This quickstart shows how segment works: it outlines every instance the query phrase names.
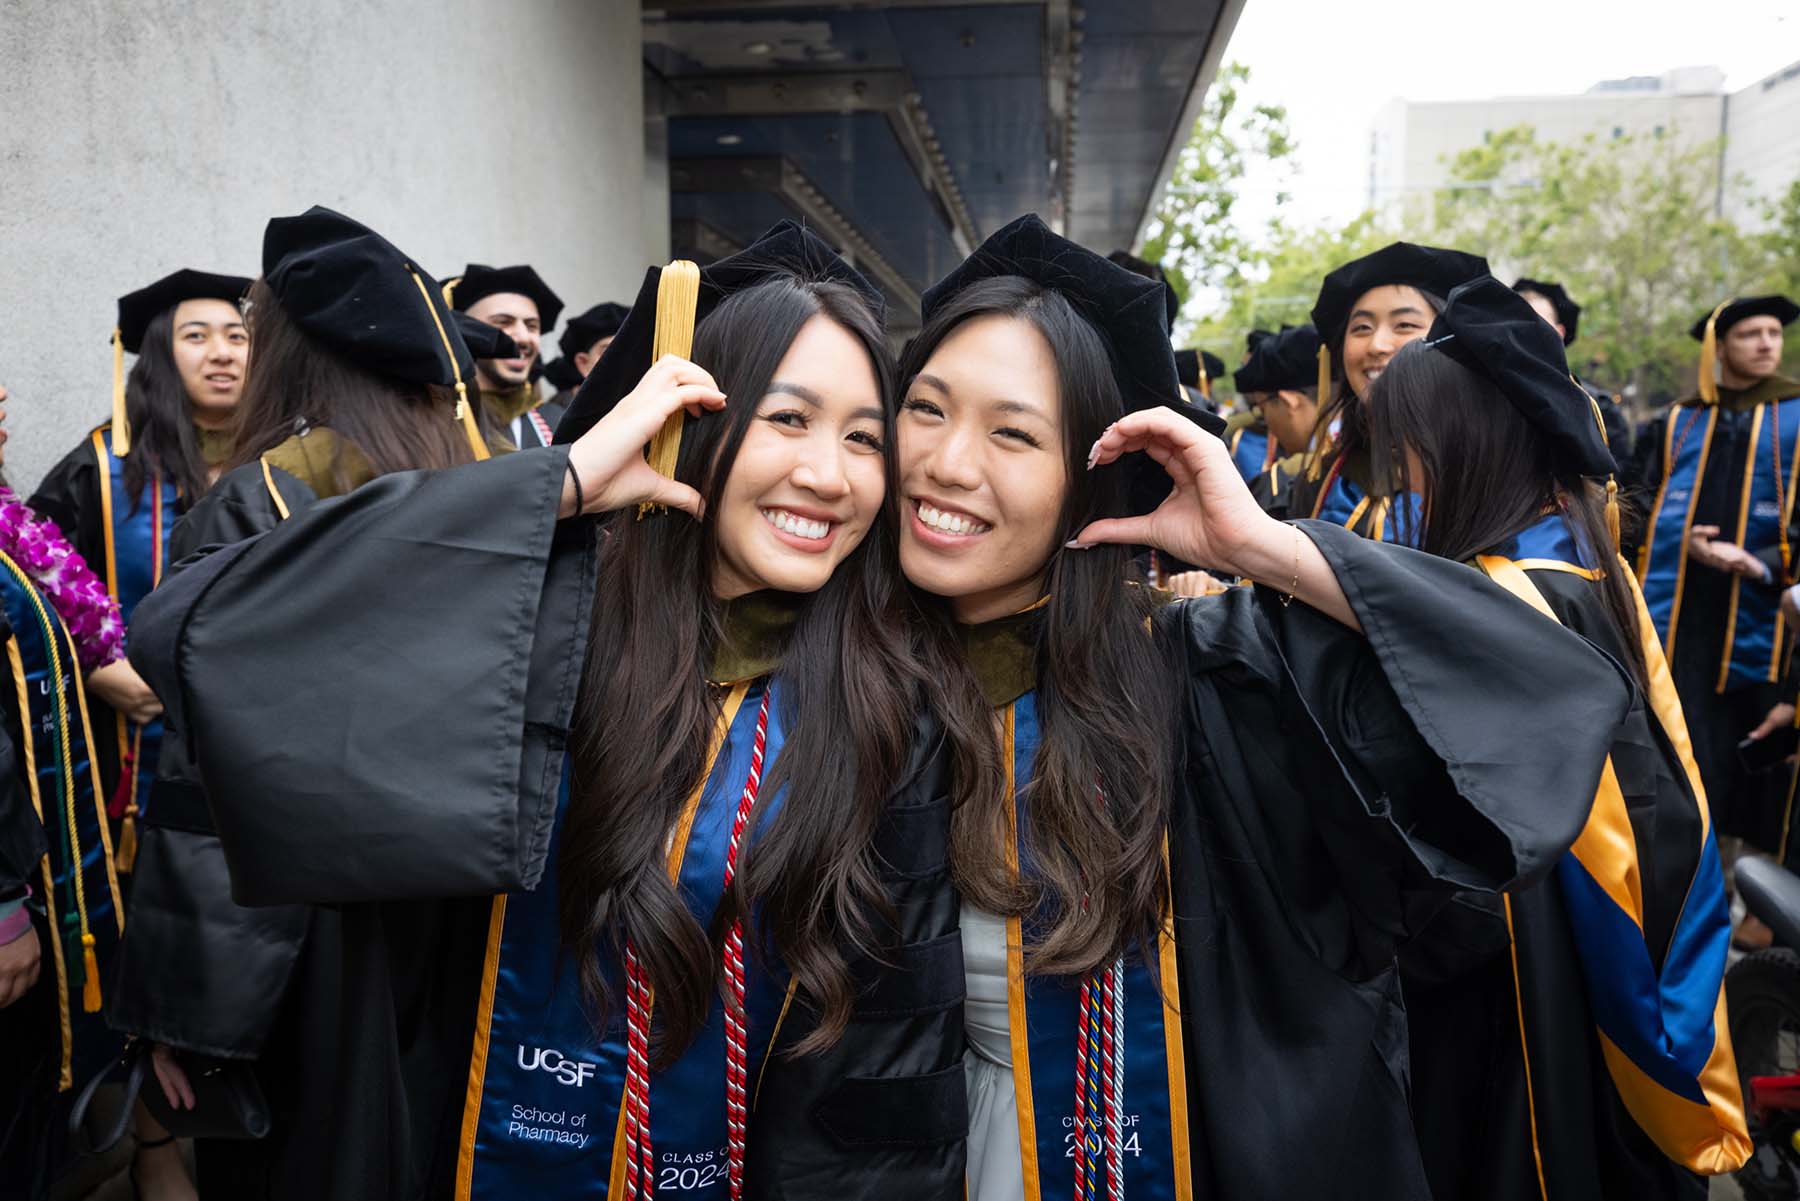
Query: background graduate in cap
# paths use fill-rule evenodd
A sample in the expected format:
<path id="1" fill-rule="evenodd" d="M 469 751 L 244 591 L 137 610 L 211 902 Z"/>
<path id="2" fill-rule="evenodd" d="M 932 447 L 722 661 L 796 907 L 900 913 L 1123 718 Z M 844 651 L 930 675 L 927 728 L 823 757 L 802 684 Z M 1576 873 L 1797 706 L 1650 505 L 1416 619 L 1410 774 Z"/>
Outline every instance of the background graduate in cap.
<path id="1" fill-rule="evenodd" d="M 103 580 L 128 624 L 139 600 L 159 582 L 169 562 L 169 535 L 178 519 L 211 487 L 231 450 L 235 409 L 242 392 L 249 338 L 238 304 L 250 286 L 249 278 L 183 269 L 120 298 L 113 340 L 115 374 L 112 420 L 96 428 L 47 473 L 29 504 L 56 523 L 80 555 Z M 134 858 L 136 821 L 156 775 L 161 737 L 160 702 L 123 660 L 89 682 L 101 785 L 118 832 L 119 869 L 129 872 Z M 137 356 L 127 375 L 123 355 Z"/>
<path id="2" fill-rule="evenodd" d="M 535 410 L 552 431 L 572 400 L 581 383 L 593 369 L 622 325 L 628 311 L 626 306 L 610 302 L 603 302 L 570 319 L 559 339 L 560 357 L 545 366 L 544 376 L 559 391 Z"/>
<path id="3" fill-rule="evenodd" d="M 955 900 L 907 865 L 948 836 L 949 800 L 893 597 L 891 512 L 884 508 L 893 442 L 879 293 L 815 236 L 786 222 L 736 256 L 650 271 L 636 306 L 563 422 L 564 445 L 449 471 L 390 475 L 177 576 L 150 603 L 152 677 L 193 703 L 176 720 L 196 733 L 240 896 L 259 902 L 328 901 L 342 907 L 345 1041 L 304 1043 L 339 1073 L 336 1098 L 319 1105 L 290 1191 L 307 1196 L 567 1195 L 729 1197 L 960 1197 L 962 1181 L 961 962 L 945 953 Z M 474 937 L 423 923 L 480 896 Z"/>
<path id="4" fill-rule="evenodd" d="M 1311 315 L 1322 344 L 1316 371 L 1322 434 L 1308 454 L 1305 469 L 1290 493 L 1289 512 L 1296 517 L 1318 517 L 1382 540 L 1391 502 L 1370 472 L 1362 398 L 1398 348 L 1423 336 L 1449 291 L 1457 284 L 1488 273 L 1485 259 L 1454 250 L 1397 242 L 1337 268 L 1325 277 Z"/>
<path id="5" fill-rule="evenodd" d="M 1500 898 L 1460 895 L 1401 953 L 1412 1048 L 1413 1110 L 1435 1196 L 1463 1198 L 1704 1198 L 1706 1175 L 1738 1169 L 1751 1151 L 1723 1007 L 1729 919 L 1715 832 L 1666 660 L 1617 543 L 1616 465 L 1604 439 L 1598 404 L 1568 372 L 1561 339 L 1525 298 L 1488 276 L 1454 288 L 1425 339 L 1401 348 L 1366 397 L 1374 467 L 1423 504 L 1396 514 L 1393 536 L 1432 554 L 1467 562 L 1624 666 L 1645 698 L 1614 728 L 1610 760 L 1597 794 L 1560 798 L 1587 821 L 1550 878 Z"/>
<path id="6" fill-rule="evenodd" d="M 1573 345 L 1578 335 L 1581 306 L 1575 302 L 1561 284 L 1521 277 L 1513 284 L 1513 290 L 1524 296 L 1538 315 L 1556 329 L 1566 348 Z M 1578 375 L 1576 380 L 1600 406 L 1608 445 L 1618 463 L 1627 464 L 1632 456 L 1633 430 L 1618 396 L 1582 380 Z"/>
<path id="7" fill-rule="evenodd" d="M 1794 580 L 1795 495 L 1800 479 L 1800 383 L 1780 374 L 1783 328 L 1800 315 L 1800 308 L 1784 296 L 1768 296 L 1725 301 L 1699 319 L 1690 332 L 1700 344 L 1696 389 L 1647 425 L 1638 440 L 1632 475 L 1647 514 L 1636 559 L 1643 591 L 1675 679 L 1720 832 L 1771 854 L 1778 850 L 1785 780 L 1745 771 L 1735 748 L 1781 698 L 1779 682 L 1789 629 L 1779 610 L 1779 594 Z"/>
<path id="8" fill-rule="evenodd" d="M 1285 518 L 1293 481 L 1304 475 L 1306 453 L 1319 435 L 1317 373 L 1320 339 L 1311 324 L 1286 328 L 1259 341 L 1243 366 L 1234 374 L 1234 383 L 1260 415 L 1273 443 L 1268 465 L 1250 481 L 1253 497 L 1273 516 Z"/>
<path id="9" fill-rule="evenodd" d="M 1395 941 L 1451 886 L 1500 888 L 1540 874 L 1580 827 L 1568 795 L 1593 795 L 1610 727 L 1626 710 L 1627 690 L 1605 659 L 1463 566 L 1372 543 L 1320 522 L 1291 528 L 1259 512 L 1207 416 L 1180 401 L 1160 288 L 1055 235 L 1033 216 L 1004 227 L 924 297 L 924 326 L 906 354 L 900 444 L 903 572 L 930 601 L 932 664 L 960 765 L 949 855 L 963 910 L 958 951 L 968 977 L 965 1051 L 971 1094 L 968 1197 L 1428 1197 L 1405 1097 L 1404 1015 L 1392 965 Z M 1125 577 L 1131 545 L 1144 544 L 1261 585 L 1170 604 Z"/>
<path id="10" fill-rule="evenodd" d="M 117 1027 L 189 1055 L 252 1061 L 273 1121 L 264 1139 L 198 1139 L 195 1153 L 204 1185 L 235 1196 L 322 1196 L 344 1191 L 319 1184 L 318 1114 L 344 1110 L 355 1097 L 386 1105 L 392 1064 L 361 1005 L 369 990 L 420 988 L 419 978 L 368 960 L 375 948 L 353 941 L 337 913 L 294 905 L 249 909 L 236 904 L 212 823 L 211 803 L 266 796 L 254 771 L 230 778 L 208 774 L 206 738 L 178 723 L 181 738 L 168 740 L 145 820 L 133 898 L 135 920 L 124 944 L 109 1018 Z M 171 533 L 172 563 L 204 548 L 236 545 L 315 505 L 389 473 L 467 463 L 488 455 L 483 416 L 467 395 L 475 363 L 438 283 L 380 234 L 341 214 L 317 206 L 302 215 L 271 220 L 264 234 L 262 276 L 250 290 L 248 317 L 255 339 L 227 472 Z M 384 935 L 423 948 L 463 930 L 478 940 L 484 917 L 479 901 L 396 912 Z M 258 745 L 297 765 L 323 794 L 345 803 L 333 784 L 348 751 L 289 760 L 288 731 L 266 728 Z M 241 712 L 276 706 L 283 696 L 307 708 L 325 703 L 320 692 L 296 696 L 294 680 L 280 673 L 256 673 L 258 699 Z M 467 1045 L 432 1042 L 448 1033 L 429 1028 L 400 1034 L 426 1057 L 456 1058 Z M 179 1095 L 182 1063 L 167 1060 L 158 1068 L 172 1097 Z M 358 605 L 379 609 L 386 601 L 372 586 Z M 320 621 L 322 637 L 340 638 L 337 617 Z M 345 679 L 370 668 L 366 644 Z M 407 1138 L 368 1118 L 399 1147 Z"/>
<path id="11" fill-rule="evenodd" d="M 513 339 L 515 356 L 507 359 L 477 358 L 476 374 L 483 402 L 495 427 L 504 432 L 513 447 L 548 446 L 556 423 L 541 413 L 535 421 L 531 415 L 543 404 L 535 381 L 541 370 L 541 340 L 554 329 L 564 304 L 529 264 L 497 268 L 473 262 L 443 285 L 445 297 L 455 309 L 496 327 Z"/>

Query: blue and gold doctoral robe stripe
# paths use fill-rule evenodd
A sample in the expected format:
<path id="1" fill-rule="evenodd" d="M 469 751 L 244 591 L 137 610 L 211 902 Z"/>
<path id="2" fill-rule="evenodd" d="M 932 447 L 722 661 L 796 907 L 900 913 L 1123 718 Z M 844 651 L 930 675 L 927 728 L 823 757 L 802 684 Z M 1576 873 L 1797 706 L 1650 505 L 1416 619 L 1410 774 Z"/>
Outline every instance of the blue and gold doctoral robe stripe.
<path id="1" fill-rule="evenodd" d="M 569 772 L 566 764 L 545 876 L 536 889 L 497 897 L 493 905 L 464 1112 L 456 1191 L 457 1201 L 504 1201 L 525 1196 L 547 1201 L 621 1197 L 625 1163 L 622 1125 L 626 1036 L 621 965 L 603 948 L 603 967 L 619 999 L 598 1035 L 568 957 L 558 946 L 556 850 L 568 801 Z M 651 1077 L 651 1140 L 656 1162 L 656 1195 L 713 1201 L 728 1197 L 725 1050 L 723 1004 L 715 997 L 706 1025 L 677 1061 Z M 695 917 L 707 927 L 722 896 L 726 852 L 748 768 L 765 681 L 735 685 L 727 698 L 708 758 L 703 783 L 690 799 L 670 842 L 668 870 Z M 752 1119 L 756 1084 L 789 1002 L 787 974 L 758 955 L 745 956 Z M 779 692 L 769 710 L 765 762 L 772 764 L 785 738 Z M 779 811 L 780 794 L 759 796 L 749 838 Z"/>
<path id="2" fill-rule="evenodd" d="M 1267 430 L 1249 426 L 1233 431 L 1230 438 L 1229 448 L 1233 460 L 1245 482 L 1253 480 L 1272 464 L 1274 457 L 1273 440 Z"/>
<path id="3" fill-rule="evenodd" d="M 1721 411 L 1717 405 L 1685 404 L 1673 408 L 1664 427 L 1663 476 L 1650 514 L 1638 571 L 1644 598 L 1666 656 L 1673 656 L 1689 567 L 1686 545 L 1709 466 L 1716 470 L 1731 466 L 1709 463 Z M 1751 411 L 1740 493 L 1735 499 L 1734 518 L 1722 524 L 1721 537 L 1753 551 L 1777 545 L 1793 514 L 1795 488 L 1800 479 L 1800 397 L 1766 403 Z M 1778 680 L 1786 630 L 1779 608 L 1779 588 L 1734 575 L 1730 582 L 1726 620 L 1722 631 L 1716 692 L 1723 693 L 1753 684 Z"/>
<path id="4" fill-rule="evenodd" d="M 1635 1121 L 1667 1156 L 1696 1172 L 1716 1173 L 1740 1167 L 1750 1148 L 1727 1023 L 1723 985 L 1730 926 L 1718 851 L 1697 766 L 1667 663 L 1643 599 L 1638 596 L 1639 624 L 1649 675 L 1651 709 L 1678 759 L 1687 785 L 1682 801 L 1697 808 L 1701 833 L 1683 906 L 1658 968 L 1646 935 L 1643 854 L 1612 760 L 1606 763 L 1587 823 L 1569 851 L 1558 861 L 1554 875 L 1568 919 L 1602 1054 L 1616 1090 Z M 1561 516 L 1551 516 L 1517 539 L 1514 557 L 1482 556 L 1478 564 L 1494 580 L 1556 621 L 1549 604 L 1526 574 L 1527 570 L 1568 571 L 1594 580 L 1593 555 L 1578 547 Z M 1529 1081 L 1532 1015 L 1520 1013 Z M 1513 900 L 1507 898 L 1507 919 L 1513 923 Z M 1622 560 L 1617 568 L 1631 579 Z"/>
<path id="5" fill-rule="evenodd" d="M 96 787 L 90 757 L 92 736 L 74 643 L 59 615 L 16 562 L 0 552 L 0 600 L 13 633 L 5 649 L 12 679 L 9 703 L 17 707 L 22 734 L 21 754 L 28 794 L 49 846 L 34 889 L 48 916 L 50 939 L 42 958 L 55 980 L 60 1047 L 59 1090 L 93 1077 L 119 1050 L 123 1040 L 107 1028 L 100 1012 L 100 976 L 112 959 L 123 929 L 123 909 L 104 806 Z M 95 973 L 90 977 L 83 934 L 93 935 Z"/>
<path id="6" fill-rule="evenodd" d="M 178 514 L 179 493 L 173 483 L 149 475 L 136 496 L 127 487 L 124 460 L 112 452 L 110 425 L 95 428 L 89 438 L 104 484 L 100 491 L 105 562 L 91 565 L 103 577 L 127 627 L 138 604 L 160 581 L 167 561 L 167 535 Z M 136 803 L 145 811 L 159 767 L 162 718 L 140 725 L 130 722 L 121 714 L 116 714 L 111 734 L 117 742 L 121 773 L 127 763 L 133 767 L 122 793 L 124 804 Z"/>
<path id="7" fill-rule="evenodd" d="M 1190 1201 L 1193 1195 L 1182 1026 L 1173 991 L 1177 977 L 1172 921 L 1153 951 L 1159 965 L 1153 974 L 1142 952 L 1128 956 L 1125 963 L 1124 1086 L 1120 1117 L 1120 1149 L 1126 1196 L 1157 1201 Z M 1074 1195 L 1076 1055 L 1081 983 L 1077 978 L 1028 975 L 1023 964 L 1026 923 L 1015 917 L 1006 922 L 1011 1049 L 1025 1197 L 1064 1197 Z M 1026 693 L 1003 711 L 1007 777 L 1006 801 L 1018 832 L 1020 809 L 1029 806 L 1029 785 L 1040 734 L 1034 693 Z M 1015 838 L 1013 869 L 1029 872 L 1030 864 L 1023 840 Z M 1090 1124 L 1090 1147 L 1102 1142 L 1102 1132 Z"/>

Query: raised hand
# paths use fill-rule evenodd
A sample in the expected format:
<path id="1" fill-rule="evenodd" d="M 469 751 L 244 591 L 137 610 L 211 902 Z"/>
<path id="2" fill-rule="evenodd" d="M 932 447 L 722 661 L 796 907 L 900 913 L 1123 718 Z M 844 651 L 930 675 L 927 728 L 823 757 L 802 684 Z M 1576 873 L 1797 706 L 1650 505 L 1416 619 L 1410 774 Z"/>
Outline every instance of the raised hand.
<path id="1" fill-rule="evenodd" d="M 581 483 L 582 513 L 608 512 L 638 504 L 659 504 L 684 511 L 698 519 L 702 514 L 703 500 L 695 489 L 660 475 L 645 461 L 644 448 L 678 408 L 695 418 L 724 407 L 726 397 L 709 373 L 688 360 L 667 354 L 650 368 L 637 386 L 604 417 L 570 446 L 570 461 Z M 576 515 L 576 490 L 572 482 L 565 480 L 559 516 Z"/>

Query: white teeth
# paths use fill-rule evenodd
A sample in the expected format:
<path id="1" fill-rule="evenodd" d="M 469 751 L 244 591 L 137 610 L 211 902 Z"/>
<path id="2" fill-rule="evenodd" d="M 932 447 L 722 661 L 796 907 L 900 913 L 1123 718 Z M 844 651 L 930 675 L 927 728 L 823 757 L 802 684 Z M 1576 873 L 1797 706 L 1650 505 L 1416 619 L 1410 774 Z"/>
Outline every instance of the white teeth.
<path id="1" fill-rule="evenodd" d="M 762 514 L 769 523 L 777 528 L 796 536 L 810 540 L 820 540 L 826 537 L 831 528 L 830 523 L 804 518 L 785 510 L 771 509 L 761 509 Z"/>
<path id="2" fill-rule="evenodd" d="M 948 533 L 966 535 L 984 533 L 992 527 L 987 524 L 962 515 L 945 512 L 921 501 L 917 510 L 921 522 L 930 528 Z"/>

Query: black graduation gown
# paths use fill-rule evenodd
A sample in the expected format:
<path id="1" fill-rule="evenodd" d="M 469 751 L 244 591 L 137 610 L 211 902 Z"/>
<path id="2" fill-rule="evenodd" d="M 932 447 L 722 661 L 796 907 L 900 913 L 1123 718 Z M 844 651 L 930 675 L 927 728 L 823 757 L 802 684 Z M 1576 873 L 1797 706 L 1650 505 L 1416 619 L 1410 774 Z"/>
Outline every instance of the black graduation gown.
<path id="1" fill-rule="evenodd" d="M 207 1141 L 198 1150 L 199 1185 L 206 1198 L 398 1197 L 424 1195 L 405 1175 L 416 1142 L 435 1142 L 454 1125 L 448 1090 L 461 1080 L 485 921 L 485 901 L 362 907 L 350 911 L 293 904 L 250 908 L 235 903 L 186 725 L 172 725 L 141 847 L 133 910 L 108 1018 L 115 1026 L 180 1047 L 231 1058 L 253 1059 L 273 1116 L 271 1134 L 260 1141 Z M 177 562 L 242 542 L 319 503 L 325 485 L 258 462 L 229 472 L 173 531 L 170 557 Z M 367 1136 L 367 1152 L 350 1175 L 321 1147 L 326 1113 Z M 417 1092 L 437 1101 L 409 1109 L 394 1083 L 409 1068 L 433 1083 Z M 270 802 L 251 774 L 229 782 L 248 805 Z M 434 990 L 442 986 L 470 1003 L 439 1003 Z M 282 752 L 280 730 L 270 728 L 264 751 Z M 264 694 L 270 678 L 260 677 L 254 691 Z"/>
<path id="2" fill-rule="evenodd" d="M 1777 849 L 1784 797 L 1778 773 L 1750 774 L 1743 770 L 1735 747 L 1783 697 L 1778 682 L 1754 683 L 1720 693 L 1717 686 L 1725 631 L 1729 623 L 1732 576 L 1689 559 L 1670 666 L 1679 693 L 1710 803 L 1721 833 L 1746 839 L 1754 847 L 1772 852 Z M 1778 384 L 1740 394 L 1721 388 L 1722 401 L 1693 518 L 1694 524 L 1717 525 L 1727 541 L 1738 526 L 1753 412 L 1758 402 L 1795 395 L 1793 384 Z M 1698 401 L 1694 397 L 1663 410 L 1638 436 L 1628 478 L 1640 516 L 1649 516 L 1662 483 L 1670 413 Z M 1783 570 L 1778 547 L 1749 547 L 1771 569 L 1773 584 L 1743 579 L 1742 589 L 1778 590 Z M 1800 505 L 1792 506 L 1796 520 L 1789 525 L 1789 544 L 1800 549 Z M 1627 562 L 1637 562 L 1641 546 L 1625 547 Z"/>
<path id="3" fill-rule="evenodd" d="M 1627 1111 L 1604 1058 L 1563 890 L 1555 879 L 1511 891 L 1511 931 L 1498 897 L 1459 894 L 1401 954 L 1414 1068 L 1414 1113 L 1429 1178 L 1438 1197 L 1480 1201 L 1546 1197 L 1551 1201 L 1639 1201 L 1706 1197 L 1706 1180 L 1665 1156 Z M 1703 854 L 1717 855 L 1704 841 L 1700 814 L 1676 751 L 1642 693 L 1635 693 L 1630 709 L 1612 730 L 1611 758 L 1635 837 L 1644 909 L 1643 937 L 1659 973 Z M 1620 662 L 1629 660 L 1595 583 L 1565 570 L 1531 569 L 1525 572 L 1562 623 Z M 1594 798 L 1565 797 L 1585 820 Z"/>
<path id="4" fill-rule="evenodd" d="M 1171 835 L 1183 1005 L 1190 1024 L 1194 1159 L 1199 1196 L 1425 1196 L 1407 1112 L 1404 1021 L 1392 968 L 1392 946 L 1447 887 L 1499 887 L 1544 871 L 1580 827 L 1572 796 L 1590 796 L 1628 692 L 1613 667 L 1572 634 L 1553 629 L 1471 569 L 1311 524 L 1369 635 L 1249 590 L 1169 607 L 1157 625 L 1189 683 L 1180 802 Z M 258 903 L 463 895 L 534 886 L 541 875 L 572 708 L 590 599 L 591 525 L 554 521 L 567 451 L 558 448 L 435 473 L 393 474 L 191 566 L 148 601 L 132 660 L 192 729 L 239 900 Z M 750 1194 L 761 1197 L 960 1197 L 960 1159 L 943 1154 L 942 1112 L 918 1104 L 918 1081 L 890 1081 L 902 1006 L 856 1026 L 828 1060 L 775 1060 L 762 1092 L 780 1111 L 752 1117 Z M 338 1126 L 315 1147 L 341 1180 L 392 1171 L 389 1154 L 366 1129 Z M 916 1065 L 959 1061 L 961 1025 L 949 1019 L 899 1040 Z M 953 899 L 939 836 L 919 834 L 908 872 Z M 873 1151 L 833 1127 L 853 1111 L 867 1118 L 851 1136 L 892 1135 L 881 1154 L 907 1157 L 919 1174 L 868 1170 Z M 248 781 L 281 804 L 225 805 Z M 269 727 L 281 729 L 286 755 L 263 754 Z M 391 1009 L 363 1009 L 364 1020 L 381 1027 Z M 875 988 L 908 984 L 875 968 Z M 388 1098 L 415 1095 L 403 1072 Z M 938 1077 L 952 1117 L 960 1094 Z M 403 827 L 405 842 L 371 840 Z"/>

